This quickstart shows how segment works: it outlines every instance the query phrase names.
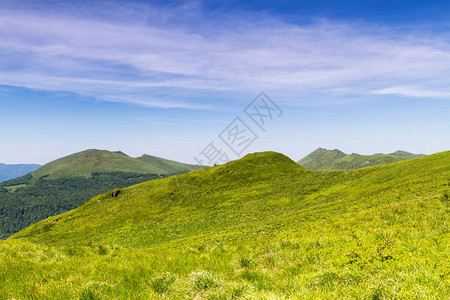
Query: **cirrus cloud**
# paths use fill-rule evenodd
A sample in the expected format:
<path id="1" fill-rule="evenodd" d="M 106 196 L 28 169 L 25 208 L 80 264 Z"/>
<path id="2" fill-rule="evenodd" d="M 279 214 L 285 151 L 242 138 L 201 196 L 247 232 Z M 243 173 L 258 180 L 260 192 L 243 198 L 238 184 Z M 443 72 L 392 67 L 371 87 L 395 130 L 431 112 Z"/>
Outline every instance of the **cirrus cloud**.
<path id="1" fill-rule="evenodd" d="M 387 95 L 449 99 L 450 46 L 445 35 L 421 31 L 416 28 L 398 33 L 394 28 L 378 28 L 369 24 L 320 20 L 304 25 L 294 24 L 262 14 L 255 22 L 255 18 L 219 16 L 220 22 L 196 13 L 197 5 L 184 5 L 169 11 L 165 8 L 147 5 L 136 7 L 117 2 L 114 11 L 122 5 L 126 18 L 108 15 L 108 10 L 96 16 L 96 9 L 85 15 L 67 10 L 52 12 L 36 10 L 0 8 L 0 84 L 28 88 L 70 92 L 107 101 L 131 103 L 146 106 L 193 109 L 209 109 L 226 106 L 226 97 L 246 100 L 262 89 L 290 105 L 334 102 L 356 97 L 360 98 Z M 190 16 L 183 22 L 173 22 L 176 13 Z M 158 20 L 148 21 L 153 16 L 159 16 Z M 220 98 L 215 95 L 227 95 Z"/>

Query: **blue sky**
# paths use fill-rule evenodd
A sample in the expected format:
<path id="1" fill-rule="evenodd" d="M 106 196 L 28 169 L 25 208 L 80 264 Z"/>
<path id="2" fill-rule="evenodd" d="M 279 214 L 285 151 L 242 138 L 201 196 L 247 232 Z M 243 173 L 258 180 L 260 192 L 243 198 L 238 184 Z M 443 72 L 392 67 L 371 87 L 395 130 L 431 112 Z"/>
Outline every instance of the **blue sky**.
<path id="1" fill-rule="evenodd" d="M 265 132 L 254 126 L 258 138 L 244 153 L 271 150 L 282 152 L 296 161 L 318 147 L 337 148 L 347 153 L 356 152 L 366 154 L 403 150 L 426 154 L 450 150 L 450 29 L 448 23 L 450 8 L 447 1 L 115 1 L 0 1 L 0 163 L 45 163 L 65 155 L 90 148 L 120 150 L 132 156 L 139 156 L 145 153 L 190 163 L 213 140 L 222 148 L 218 135 L 237 115 L 254 127 L 242 110 L 263 90 L 283 111 L 283 115 L 270 121 Z"/>

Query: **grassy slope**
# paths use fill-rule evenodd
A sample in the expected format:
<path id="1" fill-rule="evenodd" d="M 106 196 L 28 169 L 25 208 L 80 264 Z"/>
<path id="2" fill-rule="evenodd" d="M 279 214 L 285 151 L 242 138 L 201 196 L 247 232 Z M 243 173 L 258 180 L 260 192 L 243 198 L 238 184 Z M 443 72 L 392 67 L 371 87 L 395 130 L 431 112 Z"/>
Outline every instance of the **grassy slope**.
<path id="1" fill-rule="evenodd" d="M 445 297 L 449 292 L 449 213 L 450 151 L 412 160 L 356 170 L 318 172 L 305 170 L 284 156 L 271 152 L 254 154 L 222 166 L 144 183 L 125 189 L 115 199 L 106 194 L 95 197 L 84 206 L 61 215 L 62 219 L 51 226 L 54 217 L 33 225 L 0 244 L 0 286 L 5 286 L 0 297 L 28 298 L 38 295 L 50 298 L 87 298 L 91 296 L 129 298 L 155 297 L 159 294 L 172 299 L 189 298 L 229 299 L 235 296 L 278 299 L 288 296 L 292 298 L 357 298 L 362 299 L 405 298 L 432 299 Z"/>
<path id="2" fill-rule="evenodd" d="M 414 154 L 404 151 L 399 151 L 389 154 L 362 155 L 354 153 L 348 155 L 336 149 L 334 150 L 328 150 L 319 148 L 297 162 L 299 164 L 308 169 L 313 170 L 327 170 L 350 169 L 355 169 L 400 161 L 413 158 L 423 157 L 425 155 L 418 154 Z"/>
<path id="3" fill-rule="evenodd" d="M 4 239 L 32 224 L 38 222 L 51 216 L 65 212 L 78 207 L 100 193 L 104 193 L 114 188 L 121 188 L 152 180 L 167 177 L 166 175 L 133 173 L 127 172 L 109 172 L 107 173 L 92 173 L 92 177 L 74 177 L 50 179 L 43 178 L 37 179 L 33 179 L 31 175 L 23 177 L 0 184 L 0 239 Z"/>
<path id="4" fill-rule="evenodd" d="M 170 174 L 185 173 L 205 168 L 204 166 L 196 165 L 191 165 L 178 162 L 157 157 L 149 155 L 144 155 L 136 159 L 147 163 L 159 169 L 161 173 Z"/>

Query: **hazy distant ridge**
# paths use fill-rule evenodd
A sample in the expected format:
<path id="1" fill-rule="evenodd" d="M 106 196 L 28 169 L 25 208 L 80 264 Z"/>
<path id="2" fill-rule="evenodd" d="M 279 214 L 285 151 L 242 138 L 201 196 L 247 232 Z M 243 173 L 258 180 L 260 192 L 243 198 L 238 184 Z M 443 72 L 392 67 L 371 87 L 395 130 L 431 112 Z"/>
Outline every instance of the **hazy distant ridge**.
<path id="1" fill-rule="evenodd" d="M 6 164 L 0 163 L 0 182 L 8 180 L 22 176 L 39 168 L 42 165 L 36 164 Z"/>

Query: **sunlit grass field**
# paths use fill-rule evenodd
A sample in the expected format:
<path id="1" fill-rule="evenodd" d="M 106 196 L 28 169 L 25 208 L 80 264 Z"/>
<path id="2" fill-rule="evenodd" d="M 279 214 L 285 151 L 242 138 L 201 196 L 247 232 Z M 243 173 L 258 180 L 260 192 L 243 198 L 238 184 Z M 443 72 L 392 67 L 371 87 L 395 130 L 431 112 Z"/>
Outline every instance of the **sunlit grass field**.
<path id="1" fill-rule="evenodd" d="M 212 168 L 144 183 L 124 189 L 115 198 L 108 193 L 96 197 L 77 209 L 32 225 L 0 244 L 0 299 L 315 299 L 447 299 L 450 292 L 450 235 L 449 231 L 450 193 L 450 151 L 421 158 L 357 170 L 333 171 L 308 171 L 281 154 L 266 152 L 249 155 L 240 160 Z"/>

